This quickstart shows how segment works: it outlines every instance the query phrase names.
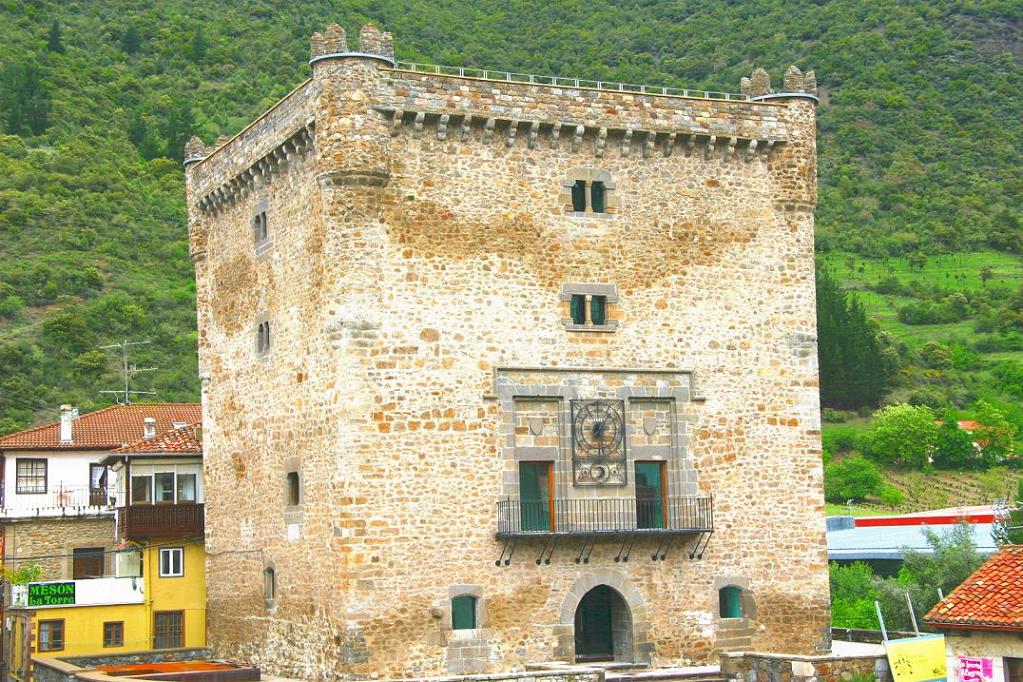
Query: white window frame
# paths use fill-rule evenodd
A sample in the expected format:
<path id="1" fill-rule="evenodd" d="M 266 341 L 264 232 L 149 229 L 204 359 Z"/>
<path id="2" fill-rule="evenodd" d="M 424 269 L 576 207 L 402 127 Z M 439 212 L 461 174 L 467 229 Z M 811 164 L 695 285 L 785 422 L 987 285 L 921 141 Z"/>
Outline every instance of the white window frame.
<path id="1" fill-rule="evenodd" d="M 159 555 L 159 577 L 183 577 L 184 571 L 184 549 L 181 547 L 174 547 L 170 548 L 161 548 Z M 168 571 L 165 571 L 165 557 L 169 557 L 169 562 Z M 175 573 L 175 561 L 174 557 L 177 557 L 176 566 L 177 571 Z"/>

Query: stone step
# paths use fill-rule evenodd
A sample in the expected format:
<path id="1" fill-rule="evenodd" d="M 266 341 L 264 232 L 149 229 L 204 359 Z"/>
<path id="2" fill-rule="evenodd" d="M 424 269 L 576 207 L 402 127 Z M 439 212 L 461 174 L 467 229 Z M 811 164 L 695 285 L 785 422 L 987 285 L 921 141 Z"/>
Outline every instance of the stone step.
<path id="1" fill-rule="evenodd" d="M 721 676 L 720 669 L 718 665 L 709 665 L 680 668 L 655 668 L 634 672 L 628 672 L 608 671 L 605 676 L 606 682 L 724 682 L 725 678 Z"/>

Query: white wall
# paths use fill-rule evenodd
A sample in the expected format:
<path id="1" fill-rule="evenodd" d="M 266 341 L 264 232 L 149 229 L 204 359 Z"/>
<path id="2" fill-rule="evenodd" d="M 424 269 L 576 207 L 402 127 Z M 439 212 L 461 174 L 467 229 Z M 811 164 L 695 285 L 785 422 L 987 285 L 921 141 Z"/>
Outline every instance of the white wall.
<path id="1" fill-rule="evenodd" d="M 3 515 L 16 516 L 28 513 L 34 514 L 38 510 L 44 515 L 61 515 L 64 508 L 88 505 L 89 463 L 95 464 L 108 455 L 108 451 L 18 451 L 6 450 L 4 454 L 4 494 Z M 43 494 L 16 494 L 16 462 L 18 458 L 47 459 L 47 492 Z M 74 491 L 61 497 L 59 492 L 63 488 Z"/>
<path id="2" fill-rule="evenodd" d="M 1006 682 L 1003 658 L 1023 658 L 1023 641 L 1019 632 L 997 632 L 970 630 L 968 638 L 954 631 L 945 631 L 946 642 L 948 678 L 950 682 L 964 682 L 959 675 L 959 657 L 991 658 L 993 671 L 991 682 Z"/>

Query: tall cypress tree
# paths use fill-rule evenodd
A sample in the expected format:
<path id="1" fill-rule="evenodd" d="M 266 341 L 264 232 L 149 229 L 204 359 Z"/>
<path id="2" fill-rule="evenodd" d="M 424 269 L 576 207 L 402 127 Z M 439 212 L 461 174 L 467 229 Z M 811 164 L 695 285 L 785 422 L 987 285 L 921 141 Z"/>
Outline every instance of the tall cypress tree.
<path id="1" fill-rule="evenodd" d="M 47 47 L 49 51 L 64 54 L 65 49 L 62 43 L 61 29 L 58 21 L 54 19 L 49 30 Z"/>
<path id="2" fill-rule="evenodd" d="M 868 319 L 859 300 L 846 294 L 826 270 L 817 270 L 818 353 L 819 357 L 821 404 L 828 407 L 851 409 L 866 405 L 875 405 L 883 397 L 887 382 L 888 369 L 876 330 Z"/>

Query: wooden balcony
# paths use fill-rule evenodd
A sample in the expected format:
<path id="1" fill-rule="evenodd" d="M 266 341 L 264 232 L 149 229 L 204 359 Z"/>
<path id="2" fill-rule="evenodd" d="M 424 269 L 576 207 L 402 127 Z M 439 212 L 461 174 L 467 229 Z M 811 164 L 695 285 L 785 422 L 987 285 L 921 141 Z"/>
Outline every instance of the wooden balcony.
<path id="1" fill-rule="evenodd" d="M 133 540 L 143 540 L 155 538 L 180 538 L 204 535 L 204 504 L 159 504 L 157 505 L 132 505 L 118 508 L 117 513 L 118 536 L 122 539 Z"/>

